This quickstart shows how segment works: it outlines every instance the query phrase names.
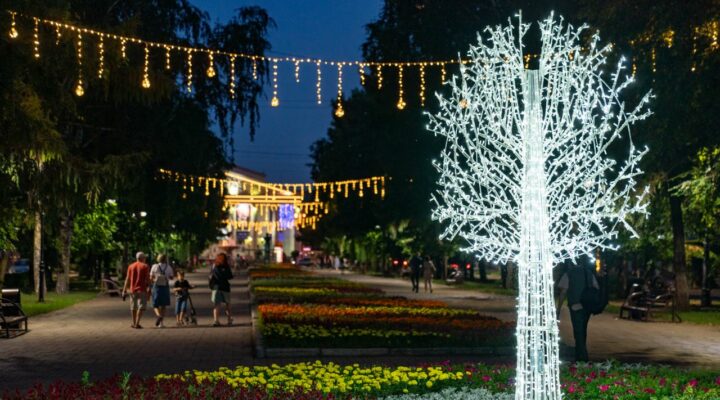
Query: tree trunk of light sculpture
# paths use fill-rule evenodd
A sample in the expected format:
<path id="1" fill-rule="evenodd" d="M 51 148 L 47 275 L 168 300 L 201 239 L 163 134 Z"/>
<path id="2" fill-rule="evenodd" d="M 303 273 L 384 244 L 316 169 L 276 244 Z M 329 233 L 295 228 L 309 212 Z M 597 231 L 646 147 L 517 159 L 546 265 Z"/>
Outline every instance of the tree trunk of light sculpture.
<path id="1" fill-rule="evenodd" d="M 633 79 L 620 80 L 621 64 L 608 80 L 603 75 L 608 47 L 599 49 L 597 35 L 593 36 L 588 49 L 581 48 L 579 36 L 585 27 L 566 26 L 552 16 L 539 24 L 542 35 L 542 53 L 538 56 L 539 70 L 525 70 L 527 56 L 522 53 L 522 40 L 530 25 L 519 22 L 516 30 L 512 26 L 488 28 L 490 46 L 481 41 L 468 52 L 472 62 L 460 66 L 460 75 L 449 82 L 453 94 L 446 98 L 438 95 L 441 110 L 430 118 L 429 130 L 446 138 L 446 146 L 435 165 L 440 173 L 439 190 L 434 197 L 433 219 L 448 222 L 443 238 L 463 237 L 469 244 L 464 250 L 496 263 L 511 262 L 518 266 L 517 353 L 516 400 L 560 400 L 558 334 L 553 293 L 552 267 L 558 263 L 591 254 L 597 248 L 616 248 L 611 242 L 616 236 L 620 225 L 635 234 L 627 220 L 631 213 L 645 213 L 644 191 L 635 194 L 635 177 L 641 173 L 638 163 L 646 150 L 638 151 L 630 141 L 629 126 L 649 115 L 645 107 L 651 96 L 647 93 L 633 111 L 627 112 L 618 95 Z M 624 131 L 628 131 L 629 156 L 620 167 L 607 154 L 608 147 L 619 139 Z"/>

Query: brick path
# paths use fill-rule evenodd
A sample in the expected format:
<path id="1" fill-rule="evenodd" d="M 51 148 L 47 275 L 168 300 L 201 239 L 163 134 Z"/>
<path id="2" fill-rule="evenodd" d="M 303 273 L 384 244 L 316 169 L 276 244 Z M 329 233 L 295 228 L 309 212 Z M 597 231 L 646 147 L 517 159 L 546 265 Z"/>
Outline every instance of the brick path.
<path id="1" fill-rule="evenodd" d="M 30 318 L 28 333 L 10 340 L 0 339 L 0 390 L 11 388 L 27 388 L 37 381 L 64 379 L 78 380 L 84 370 L 89 371 L 92 379 L 108 376 L 125 371 L 143 375 L 150 375 L 162 372 L 180 372 L 187 369 L 232 366 L 252 358 L 247 282 L 246 274 L 233 280 L 231 293 L 235 315 L 234 326 L 211 327 L 212 317 L 210 297 L 206 271 L 188 274 L 188 278 L 197 288 L 191 292 L 198 318 L 198 327 L 175 327 L 174 310 L 169 310 L 165 319 L 167 328 L 154 328 L 154 314 L 151 309 L 146 310 L 141 323 L 143 330 L 130 329 L 131 320 L 128 301 L 123 302 L 117 297 L 100 296 L 96 299 L 78 304 L 63 310 Z"/>
<path id="2" fill-rule="evenodd" d="M 615 314 L 604 313 L 591 318 L 588 329 L 589 333 L 588 344 L 590 359 L 599 360 L 614 359 L 629 362 L 655 362 L 682 365 L 716 367 L 720 366 L 720 327 L 683 323 L 679 324 L 655 322 L 649 323 L 617 319 Z M 434 285 L 434 293 L 423 293 L 422 282 L 420 294 L 411 293 L 409 279 L 387 278 L 353 274 L 339 274 L 334 271 L 324 271 L 320 273 L 363 283 L 384 290 L 387 294 L 422 299 L 436 299 L 445 301 L 451 305 L 473 308 L 504 320 L 515 320 L 515 299 L 507 296 L 489 294 L 440 285 Z M 575 346 L 567 307 L 563 307 L 560 325 L 562 342 L 570 346 Z M 563 352 L 572 354 L 572 348 L 565 348 Z"/>

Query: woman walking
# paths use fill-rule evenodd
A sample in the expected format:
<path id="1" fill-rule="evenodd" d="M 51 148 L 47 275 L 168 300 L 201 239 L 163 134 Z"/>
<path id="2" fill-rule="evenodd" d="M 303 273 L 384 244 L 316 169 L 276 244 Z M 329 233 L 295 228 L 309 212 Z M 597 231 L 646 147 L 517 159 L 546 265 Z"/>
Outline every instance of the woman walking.
<path id="1" fill-rule="evenodd" d="M 432 282 L 433 276 L 436 270 L 434 264 L 429 256 L 425 256 L 422 266 L 423 271 L 424 283 L 425 292 L 427 292 L 429 287 L 431 294 L 433 291 L 432 286 Z"/>
<path id="2" fill-rule="evenodd" d="M 225 304 L 225 313 L 227 317 L 227 324 L 232 325 L 233 321 L 231 313 L 230 290 L 230 285 L 229 280 L 233 278 L 233 275 L 227 259 L 227 255 L 221 252 L 216 258 L 213 265 L 210 276 L 211 300 L 214 306 L 213 313 L 213 326 L 220 326 L 219 317 L 221 304 Z"/>
<path id="3" fill-rule="evenodd" d="M 170 304 L 170 292 L 169 281 L 174 278 L 174 273 L 172 267 L 167 264 L 167 257 L 161 253 L 157 258 L 157 263 L 152 266 L 150 274 L 152 285 L 152 302 L 154 311 L 156 315 L 156 321 L 155 326 L 159 328 L 164 328 L 163 320 L 165 315 L 166 309 Z"/>

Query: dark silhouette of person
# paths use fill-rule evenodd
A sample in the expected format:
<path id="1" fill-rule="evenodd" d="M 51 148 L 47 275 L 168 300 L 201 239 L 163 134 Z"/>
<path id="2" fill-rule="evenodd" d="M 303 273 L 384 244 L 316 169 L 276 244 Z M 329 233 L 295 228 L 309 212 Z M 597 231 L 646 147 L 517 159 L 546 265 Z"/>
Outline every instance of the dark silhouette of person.
<path id="1" fill-rule="evenodd" d="M 590 284 L 599 289 L 599 286 L 592 267 L 572 264 L 570 265 L 564 264 L 560 267 L 564 269 L 557 285 L 560 290 L 560 296 L 557 305 L 557 315 L 559 319 L 561 307 L 567 295 L 568 304 L 573 330 L 573 335 L 575 342 L 575 361 L 588 361 L 587 342 L 587 329 L 591 313 L 582 306 L 581 299 L 584 289 Z"/>
<path id="2" fill-rule="evenodd" d="M 412 285 L 412 291 L 419 292 L 419 284 L 420 276 L 422 268 L 423 260 L 419 251 L 409 261 L 410 270 L 411 274 L 410 274 Z"/>

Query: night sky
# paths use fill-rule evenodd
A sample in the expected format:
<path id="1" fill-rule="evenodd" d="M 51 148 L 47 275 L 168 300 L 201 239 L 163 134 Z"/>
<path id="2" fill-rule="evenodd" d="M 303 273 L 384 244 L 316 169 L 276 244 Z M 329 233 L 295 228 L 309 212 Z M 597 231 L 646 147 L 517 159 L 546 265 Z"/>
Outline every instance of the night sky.
<path id="1" fill-rule="evenodd" d="M 295 83 L 292 63 L 279 64 L 278 93 L 281 105 L 276 108 L 270 107 L 271 85 L 266 85 L 266 98 L 261 101 L 260 112 L 261 121 L 254 142 L 250 141 L 247 128 L 237 126 L 234 134 L 236 146 L 235 161 L 238 165 L 266 173 L 269 182 L 305 182 L 310 180 L 309 157 L 309 146 L 318 139 L 324 137 L 331 120 L 332 111 L 330 102 L 337 94 L 337 68 L 330 66 L 324 67 L 322 73 L 323 105 L 316 105 L 314 64 L 301 66 L 300 83 Z M 217 0 L 195 0 L 194 4 L 209 13 L 213 21 L 225 22 L 239 6 L 257 5 L 266 9 L 278 26 L 268 34 L 272 49 L 267 55 L 274 56 L 291 56 L 343 60 L 361 60 L 361 44 L 366 38 L 365 25 L 377 19 L 382 5 L 382 0 L 304 0 L 300 1 L 284 0 L 229 1 Z M 355 69 L 346 68 L 343 75 L 344 90 L 347 94 L 360 83 Z"/>

